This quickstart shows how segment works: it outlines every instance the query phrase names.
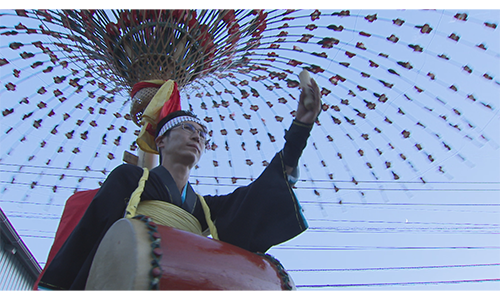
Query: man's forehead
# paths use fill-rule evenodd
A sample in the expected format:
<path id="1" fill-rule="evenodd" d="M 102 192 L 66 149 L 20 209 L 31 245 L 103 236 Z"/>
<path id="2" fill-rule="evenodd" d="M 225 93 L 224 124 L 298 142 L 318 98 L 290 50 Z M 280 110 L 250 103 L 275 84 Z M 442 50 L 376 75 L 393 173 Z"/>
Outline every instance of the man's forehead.
<path id="1" fill-rule="evenodd" d="M 183 115 L 171 119 L 163 124 L 157 133 L 157 137 L 162 135 L 169 130 L 180 125 L 181 123 L 185 123 L 190 124 L 198 129 L 206 132 L 207 127 L 206 127 L 204 122 L 196 117 L 187 115 Z M 201 126 L 201 129 L 197 126 Z M 198 125 L 193 125 L 196 124 Z"/>
<path id="2" fill-rule="evenodd" d="M 203 131 L 207 131 L 207 128 L 205 126 L 201 125 L 200 124 L 193 121 L 186 121 L 182 123 L 188 123 L 194 126 L 195 128 L 203 130 Z"/>

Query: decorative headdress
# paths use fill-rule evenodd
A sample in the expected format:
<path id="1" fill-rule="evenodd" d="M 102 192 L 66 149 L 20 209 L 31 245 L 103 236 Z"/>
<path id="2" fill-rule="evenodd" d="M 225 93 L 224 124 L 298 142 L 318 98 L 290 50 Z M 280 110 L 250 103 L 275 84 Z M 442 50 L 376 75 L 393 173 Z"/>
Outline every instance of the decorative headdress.
<path id="1" fill-rule="evenodd" d="M 141 150 L 149 153 L 158 154 L 155 141 L 155 134 L 157 127 L 161 120 L 171 113 L 177 111 L 181 110 L 180 95 L 176 82 L 172 80 L 165 81 L 161 80 L 150 80 L 140 82 L 134 85 L 131 92 L 131 96 L 133 103 L 138 103 L 142 102 L 149 103 L 139 117 L 140 121 L 141 130 L 136 141 Z M 207 127 L 202 120 L 189 116 L 181 116 L 171 119 L 163 125 L 158 134 L 160 136 L 170 129 L 183 122 L 190 121 L 197 123 L 202 126 Z"/>

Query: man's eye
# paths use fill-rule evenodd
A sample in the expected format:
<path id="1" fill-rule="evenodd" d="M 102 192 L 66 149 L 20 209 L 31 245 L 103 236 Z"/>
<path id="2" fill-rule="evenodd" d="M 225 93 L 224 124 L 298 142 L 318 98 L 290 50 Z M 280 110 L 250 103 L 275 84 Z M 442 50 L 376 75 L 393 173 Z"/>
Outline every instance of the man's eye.
<path id="1" fill-rule="evenodd" d="M 185 128 L 190 131 L 193 132 L 197 131 L 196 130 L 193 125 L 189 124 L 185 124 Z"/>

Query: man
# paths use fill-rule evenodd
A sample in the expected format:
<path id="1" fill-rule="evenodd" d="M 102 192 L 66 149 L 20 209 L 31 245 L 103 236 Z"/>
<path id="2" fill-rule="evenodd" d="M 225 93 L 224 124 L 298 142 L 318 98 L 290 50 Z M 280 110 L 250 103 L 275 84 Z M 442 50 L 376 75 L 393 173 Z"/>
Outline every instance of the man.
<path id="1" fill-rule="evenodd" d="M 178 111 L 169 114 L 157 124 L 155 141 L 160 155 L 161 165 L 150 171 L 140 197 L 141 202 L 150 202 L 145 200 L 157 200 L 171 204 L 195 217 L 199 225 L 200 233 L 208 228 L 206 214 L 200 201 L 205 201 L 209 208 L 211 217 L 209 221 L 214 223 L 220 240 L 253 252 L 266 252 L 269 248 L 292 238 L 306 230 L 307 224 L 302 214 L 300 206 L 290 185 L 297 172 L 298 161 L 307 141 L 311 129 L 321 109 L 320 91 L 313 79 L 309 87 L 314 104 L 309 109 L 304 105 L 305 91 L 301 92 L 295 120 L 285 135 L 286 145 L 272 160 L 260 176 L 248 186 L 238 188 L 228 195 L 199 197 L 194 191 L 188 181 L 191 170 L 201 158 L 205 148 L 207 133 L 202 121 L 190 112 Z M 136 190 L 145 171 L 137 166 L 124 164 L 113 169 L 92 201 L 81 220 L 49 265 L 40 281 L 39 287 L 53 289 L 84 289 L 93 258 L 100 242 L 109 228 L 126 213 L 131 195 Z"/>

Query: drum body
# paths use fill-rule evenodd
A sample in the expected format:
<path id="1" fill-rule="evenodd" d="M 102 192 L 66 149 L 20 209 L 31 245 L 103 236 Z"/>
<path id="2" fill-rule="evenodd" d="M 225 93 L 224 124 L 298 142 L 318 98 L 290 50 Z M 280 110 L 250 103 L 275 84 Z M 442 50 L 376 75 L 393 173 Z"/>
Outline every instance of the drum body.
<path id="1" fill-rule="evenodd" d="M 279 262 L 268 255 L 255 254 L 230 244 L 215 240 L 202 236 L 170 227 L 155 224 L 149 221 L 132 219 L 121 219 L 114 224 L 105 235 L 95 255 L 87 282 L 86 289 L 95 290 L 145 290 L 149 289 L 174 290 L 287 290 L 295 288 L 294 284 Z"/>

